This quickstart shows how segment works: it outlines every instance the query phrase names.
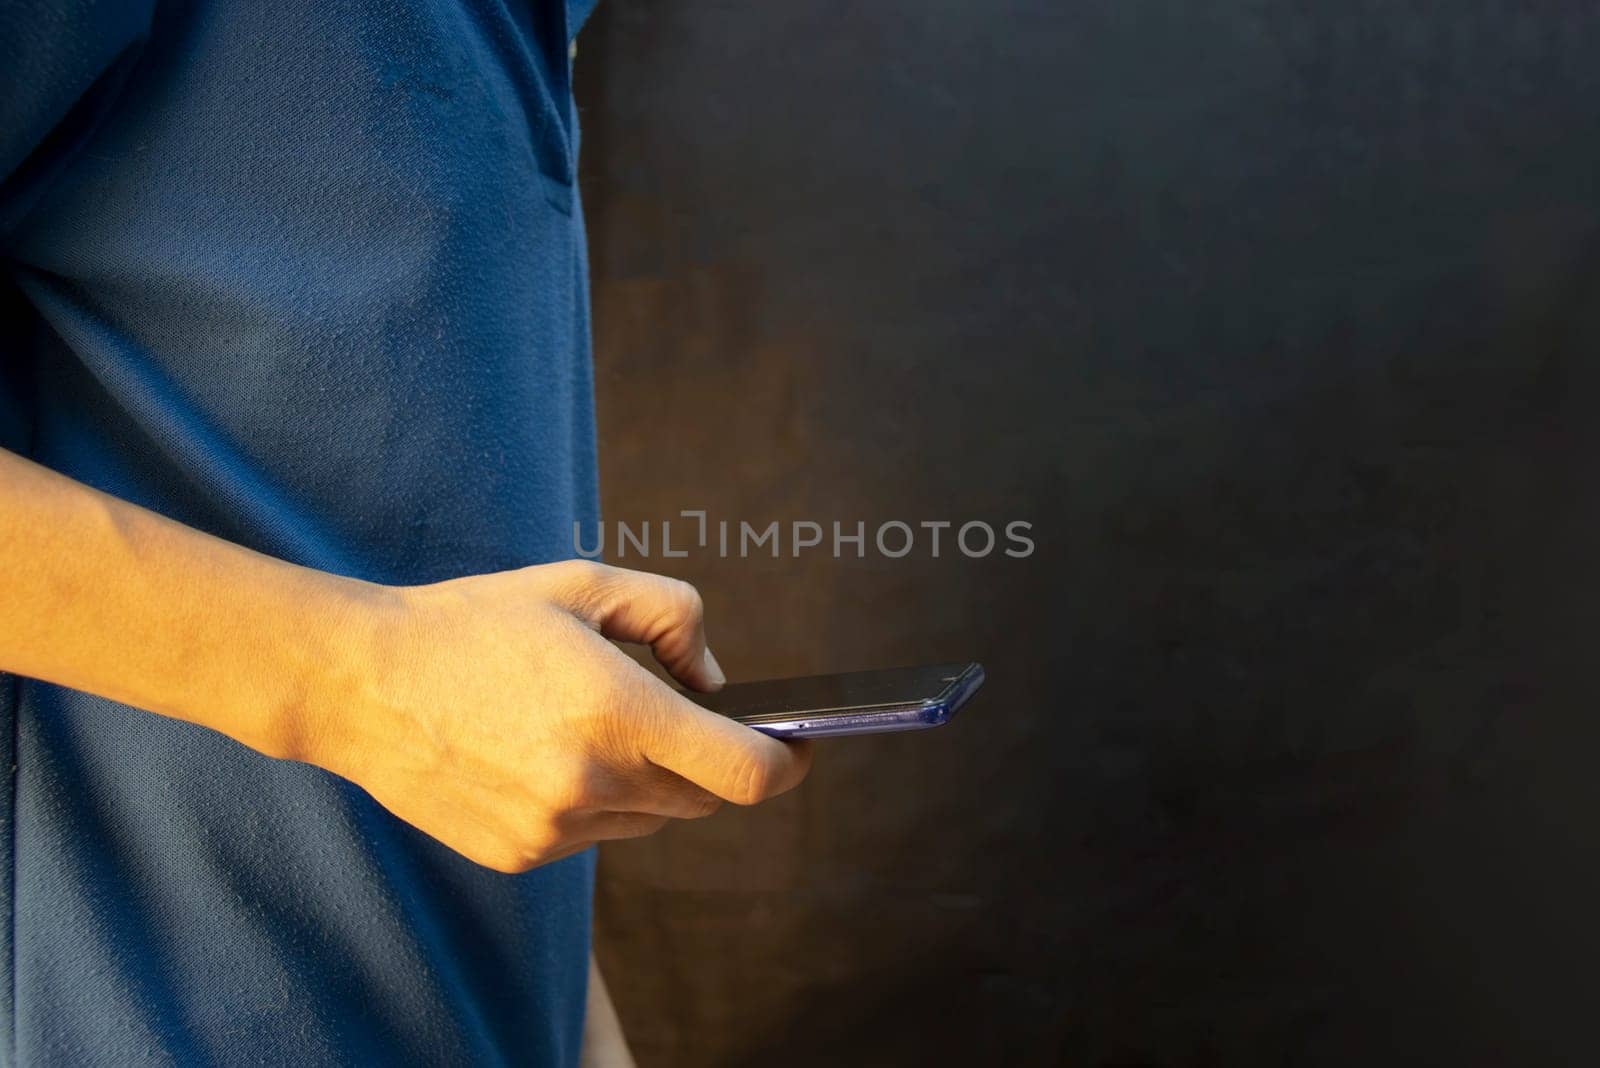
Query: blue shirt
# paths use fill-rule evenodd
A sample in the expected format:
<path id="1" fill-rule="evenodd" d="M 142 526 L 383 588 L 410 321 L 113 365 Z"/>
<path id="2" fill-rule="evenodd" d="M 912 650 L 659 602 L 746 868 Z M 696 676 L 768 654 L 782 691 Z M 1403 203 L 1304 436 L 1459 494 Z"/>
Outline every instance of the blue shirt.
<path id="1" fill-rule="evenodd" d="M 586 283 L 567 45 L 590 5 L 508 0 L 0 0 L 0 444 L 86 483 L 211 533 L 300 564 L 384 583 L 419 583 L 570 557 L 574 521 L 597 521 Z M 14 773 L 0 828 L 4 1046 L 13 1063 L 572 1064 L 583 1018 L 593 870 L 592 852 L 512 878 L 477 867 L 394 818 L 354 786 L 308 765 L 268 760 L 216 733 L 51 685 L 0 675 L 0 745 Z"/>

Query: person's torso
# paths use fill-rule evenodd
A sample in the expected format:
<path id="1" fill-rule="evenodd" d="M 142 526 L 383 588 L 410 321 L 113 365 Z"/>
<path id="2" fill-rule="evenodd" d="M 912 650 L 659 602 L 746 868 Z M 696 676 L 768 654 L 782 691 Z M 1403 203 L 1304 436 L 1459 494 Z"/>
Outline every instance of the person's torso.
<path id="1" fill-rule="evenodd" d="M 223 0 L 158 6 L 148 32 L 119 58 L 113 95 L 80 129 L 57 129 L 8 192 L 3 267 L 27 332 L 7 342 L 0 442 L 93 486 L 277 557 L 378 582 L 413 583 L 570 557 L 573 522 L 597 519 L 586 291 L 567 47 L 575 18 L 558 4 L 407 0 L 266 5 Z M 310 767 L 266 760 L 215 734 L 56 687 L 0 676 L 0 704 L 16 770 L 8 833 L 14 923 L 11 1036 L 19 1063 L 254 1062 L 560 1063 L 574 1058 L 583 1005 L 592 863 L 587 855 L 513 878 L 479 869 L 387 815 L 357 789 Z"/>

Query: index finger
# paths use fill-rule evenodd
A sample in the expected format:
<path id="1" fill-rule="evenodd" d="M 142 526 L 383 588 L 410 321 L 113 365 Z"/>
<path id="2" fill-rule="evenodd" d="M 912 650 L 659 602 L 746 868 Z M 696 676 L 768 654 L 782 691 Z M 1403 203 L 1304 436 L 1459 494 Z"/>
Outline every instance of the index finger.
<path id="1" fill-rule="evenodd" d="M 722 670 L 706 646 L 703 599 L 692 584 L 665 576 L 594 563 L 568 567 L 571 577 L 557 588 L 558 600 L 610 640 L 649 644 L 657 660 L 680 682 L 700 690 L 715 690 L 723 684 Z"/>

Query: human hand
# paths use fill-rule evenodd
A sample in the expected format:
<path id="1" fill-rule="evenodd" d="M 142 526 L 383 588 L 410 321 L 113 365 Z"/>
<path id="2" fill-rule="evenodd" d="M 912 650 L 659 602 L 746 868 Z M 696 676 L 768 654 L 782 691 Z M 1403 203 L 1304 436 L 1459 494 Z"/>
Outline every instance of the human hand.
<path id="1" fill-rule="evenodd" d="M 689 583 L 586 561 L 568 561 L 420 586 L 390 588 L 353 664 L 309 701 L 294 755 L 355 781 L 391 812 L 478 863 L 503 872 L 518 872 L 575 853 L 598 841 L 651 834 L 672 819 L 703 818 L 726 801 L 748 806 L 782 793 L 803 780 L 812 758 L 808 743 L 777 741 L 694 704 L 665 685 L 606 639 L 648 644 L 660 663 L 683 684 L 706 691 L 722 685 L 722 672 L 706 647 L 700 596 Z"/>

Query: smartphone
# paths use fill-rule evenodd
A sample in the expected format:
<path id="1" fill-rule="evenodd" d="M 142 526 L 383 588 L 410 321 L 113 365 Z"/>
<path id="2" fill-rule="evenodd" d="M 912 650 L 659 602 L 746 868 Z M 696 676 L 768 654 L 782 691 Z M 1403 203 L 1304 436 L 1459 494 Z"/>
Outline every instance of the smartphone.
<path id="1" fill-rule="evenodd" d="M 690 700 L 764 733 L 781 738 L 835 736 L 913 730 L 943 725 L 984 682 L 984 669 L 976 662 L 954 663 L 729 684 L 715 694 L 685 693 Z"/>

